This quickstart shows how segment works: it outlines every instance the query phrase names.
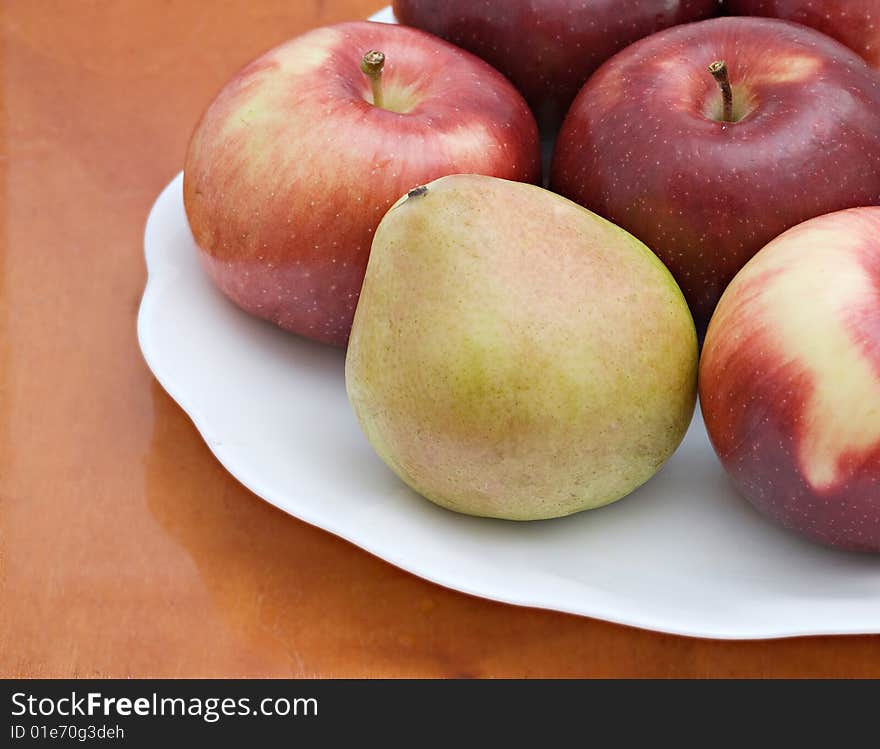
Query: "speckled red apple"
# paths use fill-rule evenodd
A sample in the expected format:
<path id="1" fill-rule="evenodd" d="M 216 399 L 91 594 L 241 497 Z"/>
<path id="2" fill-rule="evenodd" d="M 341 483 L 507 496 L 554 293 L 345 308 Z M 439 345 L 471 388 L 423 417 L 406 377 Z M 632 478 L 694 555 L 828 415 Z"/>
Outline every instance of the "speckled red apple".
<path id="1" fill-rule="evenodd" d="M 632 45 L 604 65 L 583 88 L 563 126 L 554 156 L 551 185 L 555 190 L 622 226 L 650 246 L 670 268 L 683 290 L 702 334 L 723 290 L 743 264 L 771 239 L 806 219 L 843 208 L 880 204 L 880 77 L 856 53 L 813 29 L 780 20 L 759 18 L 721 18 L 669 29 Z M 707 69 L 713 61 L 725 61 L 733 99 L 732 121 L 724 121 L 722 88 Z"/>
<path id="2" fill-rule="evenodd" d="M 705 341 L 700 370 L 701 405 L 709 435 L 722 462 L 743 494 L 758 508 L 777 521 L 820 542 L 848 549 L 880 552 L 880 207 L 850 209 L 817 218 L 791 229 L 758 253 L 735 278 L 718 305 Z"/>
<path id="3" fill-rule="evenodd" d="M 222 90 L 198 123 L 188 150 L 184 173 L 184 199 L 187 215 L 204 264 L 215 283 L 241 308 L 314 340 L 343 346 L 348 338 L 374 232 L 387 208 L 409 189 L 450 173 L 478 173 L 531 182 L 540 180 L 540 157 L 537 127 L 526 103 L 506 79 L 482 60 L 416 29 L 357 21 L 316 30 L 273 49 L 240 71 Z M 381 106 L 374 106 L 371 84 L 360 68 L 364 54 L 379 49 L 385 56 Z"/>
<path id="4" fill-rule="evenodd" d="M 840 41 L 863 56 L 874 67 L 880 70 L 880 2 L 876 0 L 724 0 L 724 9 L 731 14 L 740 15 L 773 17 L 796 22 L 812 27 Z"/>
<path id="5" fill-rule="evenodd" d="M 523 94 L 543 121 L 559 123 L 584 82 L 608 58 L 634 41 L 667 27 L 708 18 L 718 13 L 718 0 L 503 0 L 395 0 L 393 7 L 400 22 L 429 31 L 479 55 L 507 75 Z"/>

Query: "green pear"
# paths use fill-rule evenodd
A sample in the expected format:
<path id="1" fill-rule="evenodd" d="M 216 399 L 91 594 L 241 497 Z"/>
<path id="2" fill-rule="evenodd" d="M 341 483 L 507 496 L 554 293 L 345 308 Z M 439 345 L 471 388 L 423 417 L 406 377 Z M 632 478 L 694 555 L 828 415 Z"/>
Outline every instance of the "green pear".
<path id="1" fill-rule="evenodd" d="M 346 389 L 361 426 L 376 452 L 410 487 L 437 504 L 465 514 L 520 520 L 552 518 L 602 506 L 621 498 L 648 480 L 668 459 L 682 440 L 695 407 L 698 348 L 694 324 L 681 290 L 660 260 L 644 245 L 622 229 L 562 197 L 537 187 L 484 176 L 455 174 L 412 191 L 393 206 L 377 228 L 346 357 Z"/>

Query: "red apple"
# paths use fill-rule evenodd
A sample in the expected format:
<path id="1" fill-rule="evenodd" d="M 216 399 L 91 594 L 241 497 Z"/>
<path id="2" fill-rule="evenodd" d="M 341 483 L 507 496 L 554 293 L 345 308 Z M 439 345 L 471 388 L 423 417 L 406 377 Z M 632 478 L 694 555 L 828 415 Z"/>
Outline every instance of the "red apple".
<path id="1" fill-rule="evenodd" d="M 476 173 L 529 182 L 540 180 L 540 154 L 537 127 L 527 105 L 509 82 L 481 59 L 416 29 L 366 22 L 355 22 L 317 29 L 273 49 L 241 70 L 221 91 L 198 123 L 188 149 L 184 173 L 184 200 L 188 218 L 205 267 L 216 284 L 243 309 L 315 340 L 343 346 L 348 338 L 375 228 L 388 208 L 411 188 L 452 173 Z M 385 73 L 377 83 L 382 106 L 375 106 L 371 83 L 361 68 L 365 53 L 374 49 L 385 53 Z"/>
<path id="2" fill-rule="evenodd" d="M 743 494 L 758 508 L 777 521 L 816 540 L 842 548 L 880 552 L 880 208 L 866 206 L 815 218 L 790 230 L 759 252 L 735 278 L 718 305 L 705 341 L 700 370 L 700 397 L 707 429 L 719 457 Z"/>
<path id="3" fill-rule="evenodd" d="M 667 265 L 683 289 L 702 335 L 721 293 L 739 269 L 769 240 L 808 218 L 845 208 L 880 203 L 880 78 L 857 54 L 818 31 L 788 22 L 758 18 L 721 18 L 669 29 L 632 45 L 604 65 L 583 88 L 563 125 L 553 157 L 551 188 L 622 226 L 652 248 Z M 722 86 L 707 69 L 715 61 L 725 61 L 732 90 L 732 121 L 725 121 Z M 720 64 L 714 74 L 723 80 L 725 73 Z"/>
<path id="4" fill-rule="evenodd" d="M 723 0 L 726 11 L 734 15 L 767 16 L 797 22 L 817 29 L 840 41 L 863 56 L 874 67 L 880 70 L 880 2 L 876 0 Z"/>
<path id="5" fill-rule="evenodd" d="M 519 89 L 542 120 L 558 124 L 584 82 L 608 58 L 634 41 L 667 27 L 710 17 L 718 13 L 718 0 L 566 0 L 394 0 L 393 7 L 400 22 L 429 31 L 479 55 L 504 73 Z"/>

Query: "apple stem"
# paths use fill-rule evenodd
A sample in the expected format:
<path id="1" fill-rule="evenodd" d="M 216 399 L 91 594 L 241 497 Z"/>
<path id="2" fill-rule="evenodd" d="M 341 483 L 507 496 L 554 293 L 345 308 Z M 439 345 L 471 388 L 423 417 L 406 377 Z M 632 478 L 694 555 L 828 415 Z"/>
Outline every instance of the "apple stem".
<path id="1" fill-rule="evenodd" d="M 364 55 L 361 64 L 361 70 L 370 80 L 372 88 L 373 100 L 373 105 L 379 108 L 384 108 L 384 100 L 382 82 L 382 77 L 385 61 L 385 55 L 381 51 L 375 50 L 371 50 Z"/>
<path id="2" fill-rule="evenodd" d="M 727 122 L 733 122 L 733 96 L 728 73 L 726 62 L 722 60 L 718 60 L 709 65 L 708 70 L 718 83 L 721 89 L 723 98 L 723 120 Z"/>

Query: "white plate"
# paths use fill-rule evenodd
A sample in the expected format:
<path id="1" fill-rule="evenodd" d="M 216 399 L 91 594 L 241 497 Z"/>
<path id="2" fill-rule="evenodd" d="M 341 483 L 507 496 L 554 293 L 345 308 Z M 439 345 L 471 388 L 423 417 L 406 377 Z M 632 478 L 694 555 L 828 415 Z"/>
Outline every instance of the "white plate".
<path id="1" fill-rule="evenodd" d="M 161 384 L 189 415 L 218 459 L 248 489 L 290 514 L 340 536 L 403 569 L 450 588 L 509 603 L 553 609 L 666 632 L 713 638 L 765 638 L 801 635 L 880 632 L 880 558 L 824 549 L 773 526 L 736 495 L 712 452 L 698 414 L 680 450 L 658 476 L 630 497 L 607 507 L 558 520 L 522 523 L 465 517 L 440 509 L 410 491 L 379 461 L 360 432 L 344 393 L 343 352 L 302 340 L 241 312 L 217 292 L 201 269 L 182 205 L 182 175 L 178 175 L 159 196 L 148 219 L 145 240 L 148 280 L 138 317 L 138 336 L 145 359 Z"/>

